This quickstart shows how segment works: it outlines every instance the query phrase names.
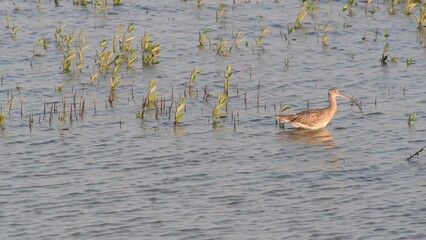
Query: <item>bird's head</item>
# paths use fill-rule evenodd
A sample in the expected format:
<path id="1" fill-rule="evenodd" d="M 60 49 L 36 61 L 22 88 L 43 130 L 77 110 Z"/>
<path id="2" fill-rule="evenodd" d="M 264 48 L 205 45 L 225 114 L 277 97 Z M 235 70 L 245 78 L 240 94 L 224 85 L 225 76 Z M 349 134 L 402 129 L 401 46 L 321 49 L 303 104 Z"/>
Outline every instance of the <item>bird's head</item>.
<path id="1" fill-rule="evenodd" d="M 362 109 L 362 108 L 357 102 L 352 99 L 354 98 L 348 97 L 348 96 L 341 93 L 336 89 L 334 88 L 330 88 L 328 91 L 328 95 L 333 98 L 338 97 L 336 96 L 342 97 L 352 102 L 352 104 L 354 104 L 360 108 L 361 112 L 363 112 Z"/>

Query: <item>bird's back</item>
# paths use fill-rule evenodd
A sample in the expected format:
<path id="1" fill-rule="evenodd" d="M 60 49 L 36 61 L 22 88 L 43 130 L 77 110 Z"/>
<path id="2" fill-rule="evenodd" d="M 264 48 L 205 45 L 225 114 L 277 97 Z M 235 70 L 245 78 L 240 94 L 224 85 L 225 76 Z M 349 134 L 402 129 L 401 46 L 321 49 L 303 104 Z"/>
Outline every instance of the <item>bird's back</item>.
<path id="1" fill-rule="evenodd" d="M 294 114 L 282 114 L 276 115 L 275 119 L 281 123 L 289 123 L 296 127 L 312 129 L 317 129 L 325 127 L 330 121 L 334 114 L 327 109 L 329 108 L 324 108 L 320 109 L 314 109 Z"/>

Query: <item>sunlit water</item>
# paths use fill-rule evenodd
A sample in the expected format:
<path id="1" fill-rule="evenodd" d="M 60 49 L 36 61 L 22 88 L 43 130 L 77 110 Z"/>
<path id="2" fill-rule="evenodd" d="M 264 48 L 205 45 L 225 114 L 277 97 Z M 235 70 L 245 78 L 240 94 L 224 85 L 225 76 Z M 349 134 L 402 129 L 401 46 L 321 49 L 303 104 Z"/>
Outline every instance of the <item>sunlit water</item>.
<path id="1" fill-rule="evenodd" d="M 422 155 L 414 157 L 410 163 L 404 159 L 425 145 L 425 50 L 414 16 L 405 16 L 402 6 L 396 6 L 397 14 L 390 17 L 383 0 L 368 7 L 376 13 L 365 13 L 364 1 L 353 7 L 353 17 L 342 11 L 343 3 L 317 3 L 318 10 L 303 19 L 303 28 L 288 34 L 287 26 L 293 25 L 300 5 L 286 1 L 275 2 L 271 0 L 246 3 L 226 1 L 225 13 L 216 20 L 219 2 L 208 1 L 199 9 L 194 1 L 122 1 L 122 5 L 97 12 L 93 6 L 73 6 L 71 1 L 59 1 L 59 7 L 52 1 L 29 1 L 1 2 L 0 104 L 7 118 L 0 128 L 0 210 L 0 239 L 426 239 L 425 179 L 426 161 Z M 120 23 L 126 28 L 132 21 L 135 27 L 133 45 L 138 48 L 138 58 L 132 70 L 121 69 L 122 82 L 117 87 L 113 107 L 108 102 L 110 73 L 103 74 L 92 84 L 89 75 L 95 65 L 95 52 L 102 37 L 111 42 L 116 28 Z M 362 102 L 364 114 L 341 98 L 338 111 L 327 128 L 316 131 L 306 131 L 277 127 L 273 118 L 282 103 L 291 106 L 287 113 L 327 105 L 327 90 L 334 87 Z M 173 98 L 184 95 L 184 86 L 194 65 L 202 71 L 193 85 L 196 90 L 186 98 L 186 111 L 177 128 L 164 110 L 156 120 L 154 110 L 148 111 L 144 120 L 136 119 L 150 79 L 156 79 L 158 98 L 164 98 L 168 109 Z M 56 45 L 53 33 L 61 23 L 64 33 L 84 31 L 88 47 L 84 54 L 84 66 L 80 74 L 62 74 L 61 63 L 64 53 Z M 223 73 L 229 64 L 234 72 L 231 78 L 226 118 L 213 125 L 211 115 L 217 93 L 223 90 Z M 140 57 L 140 41 L 145 31 L 153 35 L 151 40 L 160 44 L 159 65 L 142 67 Z M 228 56 L 217 55 L 212 44 L 218 36 L 224 38 L 230 47 L 237 31 L 245 38 Z M 76 90 L 76 106 L 85 95 L 84 117 L 70 116 L 69 109 L 73 102 L 72 90 Z M 398 61 L 382 66 L 380 60 L 385 43 L 389 43 L 389 55 L 398 57 Z M 41 55 L 33 58 L 33 48 L 42 36 L 49 40 L 48 50 L 36 46 Z M 198 32 L 209 28 L 205 49 L 198 49 Z M 6 27 L 6 17 L 21 29 L 12 38 Z M 269 28 L 261 47 L 254 45 L 262 26 Z M 49 119 L 52 103 L 44 110 L 45 103 L 57 102 L 57 110 Z M 321 41 L 325 23 L 328 27 L 326 46 Z M 408 114 L 417 113 L 411 127 L 407 126 Z M 205 85 L 212 96 L 205 102 L 203 98 Z M 66 121 L 60 122 L 65 97 Z M 415 64 L 407 66 L 406 58 L 412 58 Z M 63 86 L 63 92 L 55 93 L 57 86 Z M 10 115 L 8 101 L 13 97 Z M 33 122 L 30 129 L 29 119 L 32 114 Z"/>

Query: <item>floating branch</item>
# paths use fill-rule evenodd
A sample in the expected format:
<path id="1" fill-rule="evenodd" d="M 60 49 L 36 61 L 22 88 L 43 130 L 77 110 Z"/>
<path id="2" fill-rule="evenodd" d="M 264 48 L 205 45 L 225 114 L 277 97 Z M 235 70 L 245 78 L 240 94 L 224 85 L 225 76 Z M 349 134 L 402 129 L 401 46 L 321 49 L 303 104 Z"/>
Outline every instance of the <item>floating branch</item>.
<path id="1" fill-rule="evenodd" d="M 410 153 L 410 155 L 406 160 L 407 162 L 411 162 L 411 159 L 416 156 L 419 156 L 419 153 L 423 151 L 426 146 L 423 146 L 422 148 L 412 155 Z"/>

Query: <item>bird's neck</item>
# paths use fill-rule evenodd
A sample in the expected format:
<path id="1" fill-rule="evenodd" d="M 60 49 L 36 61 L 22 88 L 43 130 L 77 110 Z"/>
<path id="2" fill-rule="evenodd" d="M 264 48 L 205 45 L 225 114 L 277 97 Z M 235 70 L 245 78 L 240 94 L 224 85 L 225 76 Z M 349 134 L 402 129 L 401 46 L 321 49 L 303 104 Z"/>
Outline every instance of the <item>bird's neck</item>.
<path id="1" fill-rule="evenodd" d="M 334 113 L 335 111 L 336 113 L 337 108 L 337 104 L 336 97 L 330 96 L 330 95 L 328 96 L 329 100 L 329 107 L 328 107 L 330 111 Z"/>

